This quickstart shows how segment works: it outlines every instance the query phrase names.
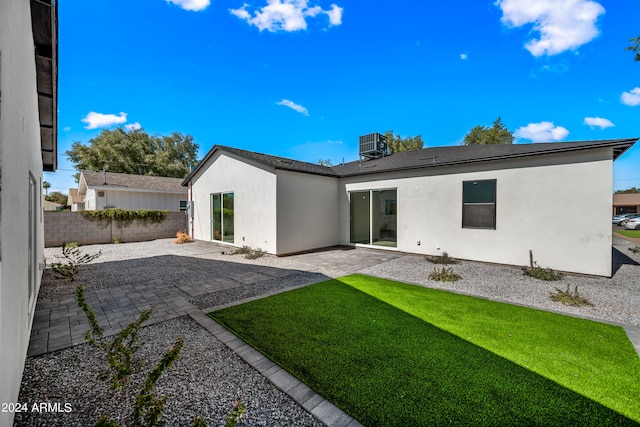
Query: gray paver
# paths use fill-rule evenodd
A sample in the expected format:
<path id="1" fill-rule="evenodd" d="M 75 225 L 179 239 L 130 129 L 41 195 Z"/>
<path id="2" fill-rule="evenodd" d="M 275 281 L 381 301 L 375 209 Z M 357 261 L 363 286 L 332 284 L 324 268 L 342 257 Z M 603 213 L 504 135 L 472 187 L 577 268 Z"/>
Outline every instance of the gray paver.
<path id="1" fill-rule="evenodd" d="M 202 311 L 195 307 L 173 288 L 167 288 L 162 279 L 145 277 L 141 281 L 104 289 L 85 289 L 85 299 L 96 314 L 97 320 L 104 329 L 105 336 L 110 336 L 119 332 L 130 323 L 136 320 L 144 310 L 154 307 L 152 317 L 143 326 L 186 315 L 191 317 L 250 364 L 276 386 L 288 394 L 304 408 L 326 425 L 334 427 L 356 427 L 361 425 L 283 369 L 225 329 L 206 314 L 209 310 Z M 331 250 L 290 257 L 298 267 L 287 269 L 248 264 L 245 271 L 224 277 L 213 277 L 201 282 L 176 285 L 179 290 L 191 296 L 197 296 L 255 284 L 262 281 L 294 275 L 304 271 L 317 271 L 317 266 L 328 266 L 345 274 L 401 256 L 397 253 L 361 250 Z M 43 298 L 38 300 L 32 329 L 28 357 L 36 356 L 82 343 L 89 324 L 83 311 L 78 307 L 74 297 L 67 295 L 59 298 Z M 203 243 L 191 246 L 167 247 L 165 252 L 158 250 L 158 257 L 166 254 L 189 256 L 208 253 L 213 250 L 219 253 L 226 249 Z M 263 295 L 249 299 L 262 299 Z"/>

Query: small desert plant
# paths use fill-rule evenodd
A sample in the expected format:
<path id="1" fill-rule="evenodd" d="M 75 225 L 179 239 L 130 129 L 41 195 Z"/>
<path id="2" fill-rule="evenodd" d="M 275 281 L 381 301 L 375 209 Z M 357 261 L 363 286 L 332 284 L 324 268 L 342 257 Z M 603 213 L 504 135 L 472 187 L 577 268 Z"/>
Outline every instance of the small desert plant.
<path id="1" fill-rule="evenodd" d="M 241 399 L 238 399 L 234 404 L 232 409 L 230 413 L 226 415 L 225 422 L 225 427 L 235 427 L 243 422 L 243 418 L 245 413 L 245 406 Z"/>
<path id="2" fill-rule="evenodd" d="M 556 302 L 560 302 L 565 305 L 574 306 L 594 306 L 591 302 L 585 298 L 579 295 L 578 290 L 578 286 L 575 286 L 573 293 L 568 284 L 565 291 L 560 290 L 562 289 L 557 288 L 555 293 L 551 292 L 551 299 Z"/>
<path id="3" fill-rule="evenodd" d="M 442 267 L 439 269 L 434 267 L 434 271 L 429 275 L 429 279 L 437 281 L 454 282 L 460 279 L 462 277 L 455 273 L 451 267 Z"/>
<path id="4" fill-rule="evenodd" d="M 543 268 L 538 266 L 534 263 L 533 267 L 523 267 L 522 270 L 524 275 L 535 278 L 540 280 L 549 281 L 557 281 L 563 279 L 563 274 L 555 271 L 550 268 Z"/>
<path id="5" fill-rule="evenodd" d="M 119 236 L 115 235 L 112 236 L 113 242 L 113 244 L 120 244 L 121 242 L 121 238 Z"/>
<path id="6" fill-rule="evenodd" d="M 176 238 L 173 243 L 179 244 L 188 243 L 192 241 L 192 240 L 188 234 L 187 235 L 185 231 L 178 231 L 176 234 Z"/>
<path id="7" fill-rule="evenodd" d="M 265 255 L 265 251 L 259 248 L 254 249 L 247 245 L 243 245 L 242 247 L 237 249 L 229 253 L 232 255 L 245 255 L 245 258 L 250 259 L 256 259 L 261 257 Z"/>
<path id="8" fill-rule="evenodd" d="M 101 255 L 101 251 L 91 255 L 82 253 L 78 247 L 78 243 L 74 242 L 69 244 L 63 242 L 62 249 L 62 256 L 55 256 L 58 258 L 65 259 L 65 262 L 60 262 L 52 263 L 51 266 L 54 272 L 55 277 L 61 279 L 69 279 L 74 281 L 80 265 L 89 263 L 97 258 Z"/>
<path id="9" fill-rule="evenodd" d="M 459 261 L 454 258 L 450 257 L 448 253 L 445 251 L 439 256 L 427 257 L 427 258 L 431 263 L 438 264 L 442 264 L 446 265 L 451 264 L 457 264 Z"/>
<path id="10" fill-rule="evenodd" d="M 563 274 L 555 271 L 550 268 L 543 268 L 538 266 L 534 259 L 532 250 L 529 250 L 529 265 L 527 268 L 526 266 L 522 268 L 523 274 L 540 280 L 549 281 L 555 281 L 562 280 Z"/>
<path id="11" fill-rule="evenodd" d="M 145 310 L 136 321 L 130 324 L 111 339 L 104 338 L 103 330 L 98 323 L 95 314 L 85 300 L 83 284 L 76 287 L 76 296 L 78 304 L 85 313 L 89 322 L 91 329 L 86 332 L 85 338 L 89 344 L 105 352 L 109 366 L 108 370 L 101 374 L 99 379 L 105 380 L 109 379 L 113 390 L 127 388 L 125 396 L 129 396 L 128 389 L 131 376 L 139 372 L 144 365 L 144 360 L 137 360 L 136 354 L 140 347 L 138 340 L 139 329 L 144 321 L 148 320 L 153 309 Z M 169 368 L 178 357 L 179 353 L 183 346 L 183 338 L 178 338 L 170 349 L 166 351 L 162 358 L 153 370 L 148 373 L 143 385 L 135 398 L 131 419 L 131 426 L 152 426 L 157 425 L 166 401 L 166 396 L 157 396 L 153 391 L 156 383 L 164 371 Z M 116 422 L 103 414 L 95 425 L 104 426 L 119 426 Z"/>
<path id="12" fill-rule="evenodd" d="M 630 248 L 629 250 L 634 253 L 640 253 L 640 246 L 635 246 L 637 247 Z"/>

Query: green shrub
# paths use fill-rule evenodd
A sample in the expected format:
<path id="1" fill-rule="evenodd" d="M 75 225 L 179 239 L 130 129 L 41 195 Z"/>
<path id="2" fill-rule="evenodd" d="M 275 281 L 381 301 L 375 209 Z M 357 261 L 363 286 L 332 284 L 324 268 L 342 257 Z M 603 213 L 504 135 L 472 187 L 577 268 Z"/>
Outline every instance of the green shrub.
<path id="1" fill-rule="evenodd" d="M 551 293 L 551 299 L 556 302 L 560 302 L 565 305 L 574 306 L 594 306 L 591 302 L 585 298 L 579 295 L 578 290 L 578 286 L 575 286 L 573 293 L 570 288 L 568 284 L 565 292 L 556 287 L 556 293 Z"/>
<path id="2" fill-rule="evenodd" d="M 112 238 L 113 240 L 113 244 L 120 244 L 122 242 L 120 237 L 116 235 L 113 235 Z"/>
<path id="3" fill-rule="evenodd" d="M 115 221 L 119 228 L 125 227 L 131 224 L 134 220 L 145 224 L 157 224 L 163 222 L 166 218 L 169 211 L 165 210 L 128 210 L 117 208 L 110 208 L 102 210 L 89 210 L 81 211 L 80 214 L 87 220 L 110 223 L 109 222 Z"/>
<path id="4" fill-rule="evenodd" d="M 555 271 L 549 268 L 543 268 L 538 266 L 534 263 L 534 267 L 523 267 L 522 270 L 524 275 L 535 278 L 540 280 L 549 281 L 558 281 L 563 279 L 563 274 Z"/>
<path id="5" fill-rule="evenodd" d="M 454 282 L 462 278 L 459 275 L 455 273 L 451 267 L 442 267 L 439 269 L 434 267 L 434 271 L 429 275 L 429 279 L 437 281 Z"/>
<path id="6" fill-rule="evenodd" d="M 427 260 L 428 260 L 432 263 L 437 264 L 445 264 L 443 265 L 456 264 L 460 262 L 454 258 L 450 257 L 446 251 L 439 256 L 435 256 L 429 257 L 428 255 Z"/>
<path id="7" fill-rule="evenodd" d="M 234 404 L 230 413 L 226 415 L 225 422 L 225 427 L 235 427 L 243 422 L 243 418 L 245 413 L 245 406 L 241 399 L 238 399 Z"/>

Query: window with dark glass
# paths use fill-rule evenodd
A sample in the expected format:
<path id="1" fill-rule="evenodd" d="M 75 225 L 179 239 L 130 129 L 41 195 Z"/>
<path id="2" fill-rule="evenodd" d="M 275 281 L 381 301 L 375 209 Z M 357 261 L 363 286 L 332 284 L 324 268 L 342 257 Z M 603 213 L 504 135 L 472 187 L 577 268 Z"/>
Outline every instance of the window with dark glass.
<path id="1" fill-rule="evenodd" d="M 463 181 L 463 201 L 462 224 L 463 229 L 464 228 L 496 229 L 496 180 L 478 180 L 474 181 Z"/>

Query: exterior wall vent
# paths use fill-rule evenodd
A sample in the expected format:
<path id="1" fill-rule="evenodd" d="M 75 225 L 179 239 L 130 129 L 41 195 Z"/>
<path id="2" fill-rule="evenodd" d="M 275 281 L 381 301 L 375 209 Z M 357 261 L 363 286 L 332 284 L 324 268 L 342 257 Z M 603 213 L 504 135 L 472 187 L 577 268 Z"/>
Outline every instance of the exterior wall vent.
<path id="1" fill-rule="evenodd" d="M 381 158 L 388 154 L 386 137 L 379 133 L 373 133 L 365 135 L 359 137 L 359 151 L 360 159 L 364 158 L 369 159 L 376 159 Z"/>

